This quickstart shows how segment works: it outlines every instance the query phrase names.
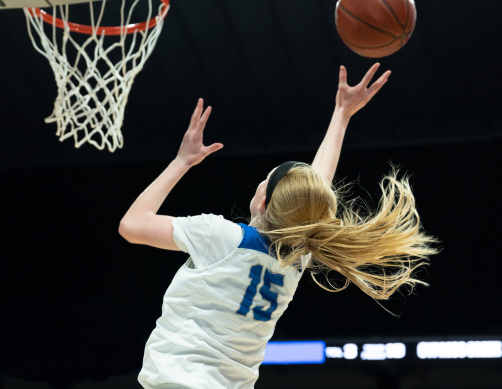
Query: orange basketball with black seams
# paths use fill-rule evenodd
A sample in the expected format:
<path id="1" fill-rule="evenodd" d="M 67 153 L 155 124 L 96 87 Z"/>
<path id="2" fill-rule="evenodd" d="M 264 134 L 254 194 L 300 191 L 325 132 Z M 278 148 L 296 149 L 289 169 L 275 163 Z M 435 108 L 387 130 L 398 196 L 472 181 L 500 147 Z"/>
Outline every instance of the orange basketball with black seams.
<path id="1" fill-rule="evenodd" d="M 416 22 L 416 9 L 414 0 L 338 0 L 336 8 L 336 24 L 338 33 L 345 44 L 352 50 L 358 54 L 367 57 L 378 58 L 387 56 L 396 52 L 408 42 L 414 30 Z"/>

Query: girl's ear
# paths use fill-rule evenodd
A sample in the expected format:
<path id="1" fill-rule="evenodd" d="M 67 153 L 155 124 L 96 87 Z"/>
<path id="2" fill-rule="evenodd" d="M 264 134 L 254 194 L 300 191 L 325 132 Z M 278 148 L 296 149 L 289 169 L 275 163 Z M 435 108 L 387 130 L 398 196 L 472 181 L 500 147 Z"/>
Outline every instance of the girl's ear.
<path id="1" fill-rule="evenodd" d="M 263 196 L 263 197 L 257 207 L 259 211 L 265 212 L 265 208 L 266 196 Z"/>

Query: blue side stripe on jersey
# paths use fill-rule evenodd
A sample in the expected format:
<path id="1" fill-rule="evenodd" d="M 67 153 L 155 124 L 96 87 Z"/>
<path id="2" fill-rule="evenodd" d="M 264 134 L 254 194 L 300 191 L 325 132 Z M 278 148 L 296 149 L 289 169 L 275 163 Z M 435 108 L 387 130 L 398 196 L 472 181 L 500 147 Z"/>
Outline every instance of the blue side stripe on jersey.
<path id="1" fill-rule="evenodd" d="M 255 250 L 263 253 L 269 255 L 269 244 L 265 238 L 260 235 L 255 227 L 252 227 L 242 223 L 237 223 L 242 227 L 244 231 L 244 235 L 242 240 L 238 248 L 242 248 Z"/>

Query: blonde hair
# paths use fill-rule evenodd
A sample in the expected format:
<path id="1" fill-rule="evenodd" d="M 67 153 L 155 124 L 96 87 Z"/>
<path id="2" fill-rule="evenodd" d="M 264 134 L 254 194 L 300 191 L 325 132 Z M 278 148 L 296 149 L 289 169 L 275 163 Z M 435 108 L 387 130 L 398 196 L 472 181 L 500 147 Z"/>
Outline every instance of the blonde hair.
<path id="1" fill-rule="evenodd" d="M 382 194 L 377 210 L 373 212 L 363 211 L 353 202 L 338 205 L 340 195 L 332 185 L 308 165 L 293 167 L 277 185 L 260 224 L 260 232 L 269 237 L 272 242 L 271 249 L 282 267 L 290 265 L 296 267 L 300 266 L 302 256 L 311 254 L 312 258 L 308 266 L 315 282 L 324 289 L 333 292 L 344 290 L 352 282 L 368 295 L 376 299 L 388 299 L 401 285 L 408 285 L 412 288 L 417 284 L 428 284 L 413 277 L 414 271 L 425 264 L 429 255 L 436 254 L 438 250 L 430 246 L 436 239 L 421 232 L 420 219 L 415 206 L 415 200 L 407 177 L 398 180 L 395 168 L 380 183 Z M 336 271 L 346 278 L 343 287 L 336 287 L 327 279 L 330 271 Z M 330 288 L 325 287 L 316 280 L 315 273 L 324 272 Z"/>

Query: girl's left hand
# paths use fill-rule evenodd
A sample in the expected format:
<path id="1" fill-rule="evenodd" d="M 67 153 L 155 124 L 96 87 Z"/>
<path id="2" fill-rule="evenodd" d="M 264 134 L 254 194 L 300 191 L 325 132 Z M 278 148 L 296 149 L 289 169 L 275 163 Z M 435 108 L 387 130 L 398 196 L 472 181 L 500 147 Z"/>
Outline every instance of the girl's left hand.
<path id="1" fill-rule="evenodd" d="M 391 73 L 390 71 L 385 72 L 381 77 L 368 88 L 370 82 L 380 65 L 378 62 L 372 66 L 358 85 L 351 87 L 347 84 L 347 69 L 343 66 L 340 68 L 338 92 L 336 98 L 336 110 L 342 110 L 349 118 L 366 105 L 371 99 L 382 87 L 387 81 Z"/>
<path id="2" fill-rule="evenodd" d="M 206 156 L 223 148 L 223 144 L 219 143 L 215 143 L 207 147 L 203 145 L 203 132 L 212 110 L 212 108 L 208 107 L 203 114 L 203 99 L 199 99 L 198 103 L 192 116 L 189 128 L 185 134 L 177 156 L 181 161 L 191 166 L 198 165 Z"/>

